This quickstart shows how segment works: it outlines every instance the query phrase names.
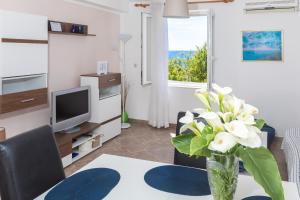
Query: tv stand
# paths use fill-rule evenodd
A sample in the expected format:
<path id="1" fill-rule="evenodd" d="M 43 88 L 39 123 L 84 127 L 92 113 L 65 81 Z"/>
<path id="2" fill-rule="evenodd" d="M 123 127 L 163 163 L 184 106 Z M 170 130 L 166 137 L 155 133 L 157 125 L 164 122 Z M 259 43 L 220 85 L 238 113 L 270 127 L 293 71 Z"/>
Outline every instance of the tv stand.
<path id="1" fill-rule="evenodd" d="M 64 130 L 65 133 L 71 134 L 77 132 L 81 131 L 80 130 L 80 126 L 77 126 Z"/>
<path id="2" fill-rule="evenodd" d="M 62 158 L 63 166 L 66 167 L 76 161 L 92 152 L 96 150 L 102 146 L 102 135 L 100 131 L 100 128 L 101 124 L 88 122 L 86 122 L 72 129 L 71 133 L 70 130 L 57 132 L 55 134 L 56 141 L 58 146 L 61 158 Z M 78 150 L 80 146 L 86 143 L 87 142 L 93 142 L 93 146 L 90 150 L 82 151 Z"/>

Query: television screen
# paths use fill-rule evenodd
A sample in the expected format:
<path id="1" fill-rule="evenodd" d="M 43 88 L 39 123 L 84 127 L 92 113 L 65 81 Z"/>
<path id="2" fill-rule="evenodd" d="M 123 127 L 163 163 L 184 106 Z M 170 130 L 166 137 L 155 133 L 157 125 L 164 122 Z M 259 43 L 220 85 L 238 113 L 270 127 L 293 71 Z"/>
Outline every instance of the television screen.
<path id="1" fill-rule="evenodd" d="M 56 123 L 58 123 L 78 116 L 89 113 L 89 91 L 87 90 L 82 90 L 84 91 L 80 91 L 72 93 L 65 94 L 57 96 L 56 97 Z"/>

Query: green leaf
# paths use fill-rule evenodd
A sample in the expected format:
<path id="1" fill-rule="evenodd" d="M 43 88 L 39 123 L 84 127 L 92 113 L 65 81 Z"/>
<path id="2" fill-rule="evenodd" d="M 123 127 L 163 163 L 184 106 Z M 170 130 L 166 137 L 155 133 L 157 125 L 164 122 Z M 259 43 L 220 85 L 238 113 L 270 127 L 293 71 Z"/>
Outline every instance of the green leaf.
<path id="1" fill-rule="evenodd" d="M 184 134 L 180 135 L 176 137 L 172 138 L 171 143 L 172 141 L 172 143 L 179 152 L 187 155 L 190 155 L 190 147 L 191 141 L 195 136 L 195 134 Z"/>
<path id="2" fill-rule="evenodd" d="M 267 194 L 274 200 L 284 200 L 284 193 L 282 183 L 277 164 L 271 152 L 267 149 L 263 147 L 254 149 L 241 147 L 237 151 L 237 155 L 243 160 L 245 168 L 254 178 L 256 182 L 262 186 Z"/>
<path id="3" fill-rule="evenodd" d="M 213 127 L 212 127 L 208 125 L 206 125 L 202 131 L 202 134 L 205 135 L 213 134 Z"/>
<path id="4" fill-rule="evenodd" d="M 206 139 L 200 136 L 198 136 L 194 137 L 191 141 L 190 150 L 190 154 L 191 156 L 194 155 L 201 153 L 202 150 L 206 147 L 207 147 L 208 143 Z"/>
<path id="5" fill-rule="evenodd" d="M 259 129 L 261 130 L 265 124 L 265 121 L 262 119 L 257 119 L 256 122 L 255 126 Z"/>

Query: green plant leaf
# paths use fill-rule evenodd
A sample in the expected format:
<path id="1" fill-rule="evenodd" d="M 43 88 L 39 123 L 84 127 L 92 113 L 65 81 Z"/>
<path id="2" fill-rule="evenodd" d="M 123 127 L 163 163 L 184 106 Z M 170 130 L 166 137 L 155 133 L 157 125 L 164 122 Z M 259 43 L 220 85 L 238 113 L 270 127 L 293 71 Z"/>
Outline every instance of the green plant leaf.
<path id="1" fill-rule="evenodd" d="M 206 139 L 205 138 L 200 136 L 198 136 L 194 137 L 191 141 L 190 150 L 190 155 L 192 156 L 200 153 L 201 155 L 201 151 L 206 147 L 207 147 L 208 143 Z"/>
<path id="2" fill-rule="evenodd" d="M 256 122 L 255 126 L 259 129 L 261 130 L 265 124 L 265 121 L 262 119 L 258 119 L 254 121 L 256 121 Z"/>
<path id="3" fill-rule="evenodd" d="M 243 160 L 245 168 L 254 178 L 256 182 L 262 186 L 267 194 L 271 196 L 272 200 L 284 200 L 284 193 L 282 183 L 277 164 L 271 152 L 267 149 L 263 147 L 254 149 L 241 147 L 237 151 L 237 155 Z"/>
<path id="4" fill-rule="evenodd" d="M 213 134 L 213 127 L 212 127 L 208 125 L 206 125 L 202 131 L 202 134 L 205 135 Z"/>
<path id="5" fill-rule="evenodd" d="M 172 141 L 172 143 L 179 152 L 187 155 L 190 155 L 190 147 L 191 141 L 195 136 L 195 134 L 184 134 L 180 135 L 176 137 L 172 138 L 171 143 Z"/>

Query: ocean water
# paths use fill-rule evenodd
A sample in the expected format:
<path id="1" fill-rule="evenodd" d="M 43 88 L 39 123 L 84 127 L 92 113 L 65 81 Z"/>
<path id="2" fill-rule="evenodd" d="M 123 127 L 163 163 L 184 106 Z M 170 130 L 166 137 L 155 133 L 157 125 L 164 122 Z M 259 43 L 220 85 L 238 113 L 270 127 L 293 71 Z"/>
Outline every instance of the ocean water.
<path id="1" fill-rule="evenodd" d="M 169 57 L 169 59 L 176 58 L 181 58 L 192 57 L 195 53 L 195 51 L 178 50 L 177 50 L 175 51 L 169 51 L 168 55 Z"/>
<path id="2" fill-rule="evenodd" d="M 280 50 L 276 51 L 277 50 L 262 51 L 258 51 L 250 50 L 248 51 L 243 51 L 243 60 L 246 61 L 265 61 L 269 60 L 272 61 L 281 61 L 282 59 L 282 52 Z"/>

